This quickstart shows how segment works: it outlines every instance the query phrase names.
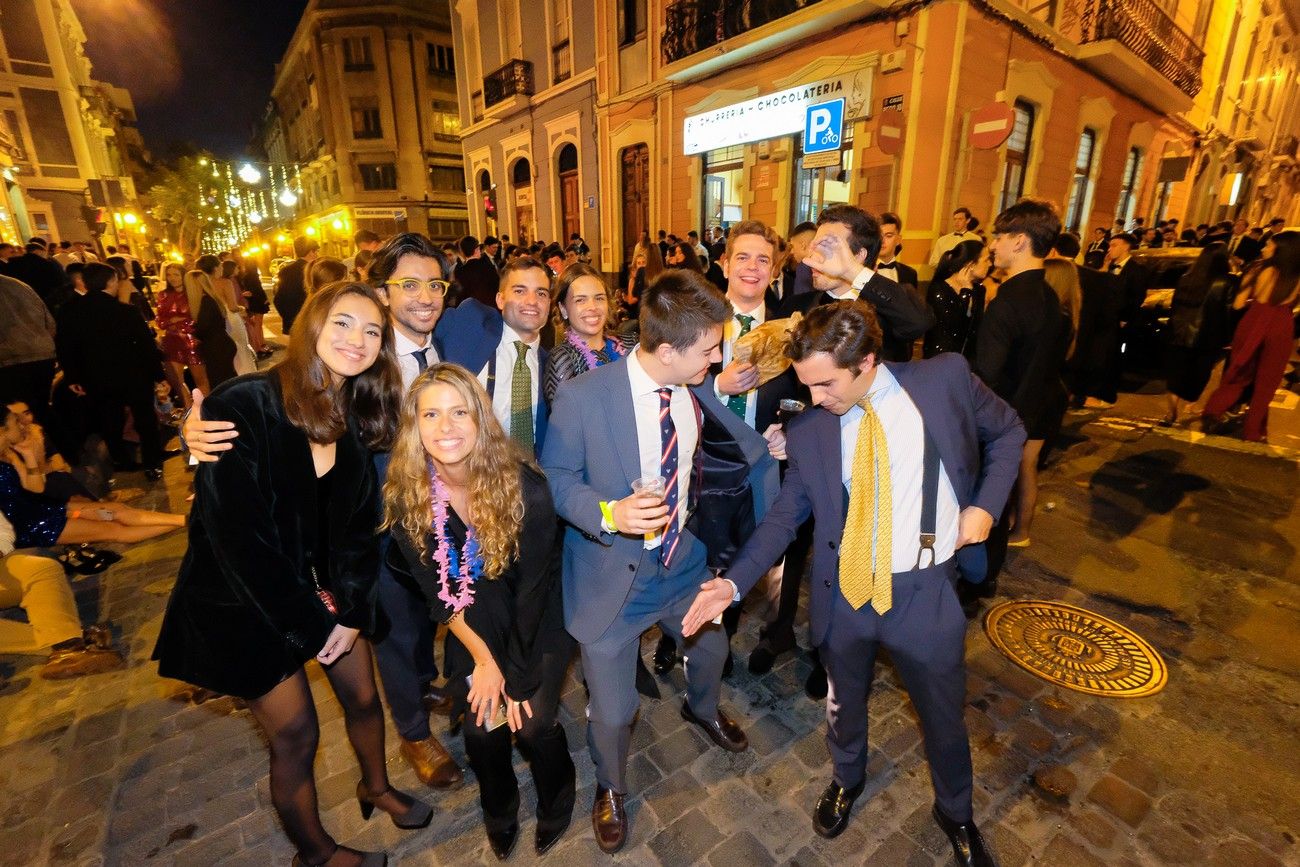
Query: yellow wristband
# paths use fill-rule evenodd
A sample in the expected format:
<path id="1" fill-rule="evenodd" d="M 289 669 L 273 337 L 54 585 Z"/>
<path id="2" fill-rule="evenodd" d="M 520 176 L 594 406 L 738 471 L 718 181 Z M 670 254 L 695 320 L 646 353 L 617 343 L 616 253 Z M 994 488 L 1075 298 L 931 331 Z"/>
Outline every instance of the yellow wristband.
<path id="1" fill-rule="evenodd" d="M 614 518 L 613 506 L 616 501 L 601 501 L 599 505 L 605 524 L 613 528 L 618 528 Z"/>

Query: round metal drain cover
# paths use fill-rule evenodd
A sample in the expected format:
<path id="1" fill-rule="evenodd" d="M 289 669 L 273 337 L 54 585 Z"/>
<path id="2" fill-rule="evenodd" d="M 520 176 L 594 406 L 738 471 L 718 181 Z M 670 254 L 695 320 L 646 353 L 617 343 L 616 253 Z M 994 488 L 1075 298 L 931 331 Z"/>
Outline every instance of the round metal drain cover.
<path id="1" fill-rule="evenodd" d="M 1114 697 L 1138 697 L 1154 694 L 1164 687 L 1167 679 L 1167 668 L 1161 655 L 1141 637 L 1118 623 L 1084 609 L 1062 603 L 1045 601 L 1005 602 L 991 609 L 985 618 L 985 631 L 994 645 L 1020 667 L 1046 680 L 1079 692 Z"/>

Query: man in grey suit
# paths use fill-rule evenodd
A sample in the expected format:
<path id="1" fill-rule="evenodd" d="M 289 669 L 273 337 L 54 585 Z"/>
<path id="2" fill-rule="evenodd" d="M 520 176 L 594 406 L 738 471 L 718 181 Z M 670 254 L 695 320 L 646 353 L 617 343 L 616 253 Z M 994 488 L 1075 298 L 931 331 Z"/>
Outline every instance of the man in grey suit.
<path id="1" fill-rule="evenodd" d="M 727 638 L 720 625 L 706 624 L 683 643 L 681 622 L 706 574 L 707 547 L 686 525 L 698 488 L 708 488 L 700 448 L 716 425 L 745 450 L 745 462 L 754 467 L 753 444 L 765 452 L 767 443 L 715 399 L 711 387 L 689 389 L 706 381 L 710 365 L 719 362 L 723 325 L 731 316 L 730 304 L 703 276 L 678 268 L 661 274 L 645 293 L 640 308 L 641 344 L 623 360 L 596 368 L 564 384 L 556 395 L 541 462 L 548 478 L 558 514 L 566 521 L 563 560 L 565 627 L 581 644 L 583 670 L 589 690 L 588 741 L 598 780 L 592 820 L 598 845 L 607 853 L 619 850 L 627 837 L 626 768 L 632 724 L 640 702 L 634 685 L 640 635 L 655 624 L 684 646 L 688 689 L 680 713 L 724 749 L 738 752 L 747 749 L 746 735 L 718 706 L 722 668 L 727 654 Z M 662 493 L 634 493 L 634 481 L 663 479 Z M 783 436 L 774 450 L 782 454 Z"/>
<path id="2" fill-rule="evenodd" d="M 933 815 L 952 843 L 958 865 L 977 867 L 996 864 L 972 818 L 972 762 L 964 719 L 966 622 L 955 591 L 957 568 L 985 540 L 1016 479 L 1026 432 L 1014 410 L 973 375 L 962 356 L 946 353 L 924 361 L 877 364 L 881 332 L 872 308 L 851 300 L 815 308 L 794 330 L 788 354 L 817 406 L 789 423 L 789 466 L 776 503 L 723 576 L 706 583 L 682 624 L 687 637 L 750 589 L 786 547 L 810 512 L 815 518 L 810 601 L 811 632 L 828 672 L 827 739 L 835 774 L 814 809 L 814 830 L 825 838 L 840 835 L 864 786 L 867 760 L 867 703 L 878 646 L 887 647 L 920 720 L 936 798 Z"/>

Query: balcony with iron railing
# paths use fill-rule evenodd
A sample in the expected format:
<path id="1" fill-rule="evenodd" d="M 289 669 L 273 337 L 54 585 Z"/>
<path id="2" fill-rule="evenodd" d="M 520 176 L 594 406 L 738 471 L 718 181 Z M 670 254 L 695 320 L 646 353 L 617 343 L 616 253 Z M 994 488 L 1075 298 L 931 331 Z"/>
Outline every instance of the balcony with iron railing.
<path id="1" fill-rule="evenodd" d="M 1195 40 L 1181 29 L 1156 0 L 1063 0 L 1054 11 L 1056 28 L 1079 45 L 1077 57 L 1085 66 L 1122 89 L 1162 110 L 1170 113 L 1187 110 L 1202 86 L 1201 71 L 1205 53 Z M 1159 73 L 1158 78 L 1151 75 L 1151 69 Z"/>
<path id="2" fill-rule="evenodd" d="M 889 5 L 889 0 L 677 0 L 667 5 L 660 48 L 668 79 L 682 79 L 712 73 L 788 44 L 793 44 L 835 29 L 846 23 Z"/>
<path id="3" fill-rule="evenodd" d="M 521 108 L 535 92 L 534 85 L 533 65 L 530 61 L 514 59 L 483 78 L 483 104 L 485 111 L 491 113 L 494 107 L 503 104 L 518 104 Z"/>

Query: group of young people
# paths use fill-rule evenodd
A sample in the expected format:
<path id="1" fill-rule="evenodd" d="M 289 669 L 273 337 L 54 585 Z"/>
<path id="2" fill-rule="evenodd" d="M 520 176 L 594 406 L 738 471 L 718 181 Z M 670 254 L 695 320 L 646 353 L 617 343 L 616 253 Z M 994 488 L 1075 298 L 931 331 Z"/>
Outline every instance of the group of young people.
<path id="1" fill-rule="evenodd" d="M 959 351 L 911 361 L 911 346 L 937 323 L 923 295 L 896 279 L 897 227 L 850 205 L 825 209 L 779 291 L 773 288 L 780 238 L 757 220 L 732 225 L 720 260 L 725 291 L 691 268 L 668 269 L 646 284 L 634 327 L 614 332 L 613 295 L 594 269 L 570 263 L 557 278 L 530 256 L 503 267 L 494 308 L 470 297 L 448 308 L 448 262 L 422 235 L 398 235 L 373 253 L 366 282 L 331 282 L 306 299 L 285 361 L 262 373 L 236 378 L 196 401 L 182 431 L 200 466 L 188 548 L 155 650 L 161 674 L 246 698 L 271 747 L 271 798 L 302 864 L 384 864 L 384 855 L 341 847 L 320 822 L 311 767 L 320 733 L 303 666 L 318 659 L 339 699 L 362 772 L 356 796 L 365 817 L 377 807 L 402 828 L 428 825 L 435 811 L 418 797 L 393 789 L 386 774 L 381 684 L 404 756 L 427 786 L 457 785 L 463 773 L 429 726 L 430 707 L 447 708 L 461 724 L 492 850 L 504 860 L 518 841 L 519 794 L 511 757 L 514 742 L 529 760 L 537 791 L 536 851 L 547 852 L 571 824 L 577 781 L 558 707 L 576 645 L 587 693 L 587 743 L 595 768 L 592 831 L 606 853 L 627 842 L 628 751 L 637 710 L 641 634 L 658 626 L 668 664 L 684 661 L 687 687 L 680 714 L 724 751 L 748 749 L 743 724 L 722 708 L 722 679 L 742 598 L 765 579 L 770 610 L 752 670 L 793 649 L 800 580 L 808 573 L 810 638 L 830 691 L 826 727 L 833 774 L 811 811 L 816 833 L 841 834 L 866 781 L 867 698 L 878 647 L 886 646 L 919 715 L 935 794 L 934 816 L 961 864 L 995 863 L 971 810 L 972 766 L 964 720 L 966 619 L 956 588 L 995 573 L 984 546 L 1003 515 L 1036 439 L 1040 446 L 1065 395 L 1058 367 L 1074 335 L 1078 314 L 1046 265 L 1062 226 L 1050 204 L 1025 200 L 997 217 L 986 253 L 950 245 L 948 270 L 960 285 L 989 258 L 1004 280 L 985 313 L 974 368 Z M 751 356 L 740 338 L 796 311 L 778 373 Z M 559 323 L 552 346 L 542 339 L 554 305 Z M 440 669 L 433 638 L 446 627 Z"/>

